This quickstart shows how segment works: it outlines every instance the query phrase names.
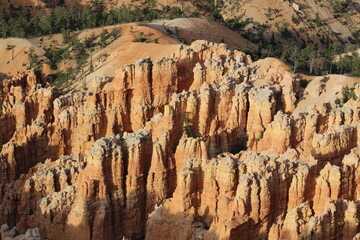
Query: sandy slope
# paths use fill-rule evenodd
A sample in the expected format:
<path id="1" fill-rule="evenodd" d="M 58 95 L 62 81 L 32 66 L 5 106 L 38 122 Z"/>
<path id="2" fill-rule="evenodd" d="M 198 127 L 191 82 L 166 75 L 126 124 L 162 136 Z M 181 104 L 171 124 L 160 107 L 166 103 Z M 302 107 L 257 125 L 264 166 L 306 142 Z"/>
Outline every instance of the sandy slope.
<path id="1" fill-rule="evenodd" d="M 176 49 L 183 39 L 188 43 L 198 39 L 204 39 L 210 41 L 227 43 L 230 47 L 239 49 L 244 51 L 248 48 L 253 46 L 253 44 L 227 28 L 220 24 L 206 19 L 192 18 L 187 19 L 182 18 L 173 20 L 159 20 L 149 23 L 144 24 L 136 23 L 124 24 L 106 27 L 109 32 L 115 28 L 120 29 L 121 36 L 103 49 L 97 48 L 93 55 L 94 72 L 85 77 L 87 87 L 91 89 L 95 78 L 100 77 L 114 78 L 116 72 L 126 64 L 134 63 L 139 58 L 149 57 L 155 60 L 160 57 L 171 55 Z M 62 36 L 59 34 L 26 40 L 16 38 L 0 39 L 0 77 L 7 75 L 13 75 L 18 71 L 25 70 L 28 65 L 28 51 L 32 46 L 38 55 L 43 55 L 42 47 L 46 47 L 54 41 L 62 45 Z M 309 93 L 299 104 L 298 110 L 301 110 L 307 106 L 308 102 L 328 100 L 331 98 L 336 99 L 335 93 L 341 94 L 342 87 L 346 85 L 353 86 L 355 82 L 359 82 L 359 79 L 342 76 L 331 76 L 329 81 L 325 84 L 319 82 L 323 77 L 309 77 L 310 84 L 307 89 Z M 270 68 L 276 68 L 280 71 L 289 70 L 287 66 L 279 60 L 272 58 L 267 58 L 254 63 L 263 69 Z M 84 30 L 76 33 L 78 39 L 84 39 L 92 34 L 99 35 L 104 28 L 97 28 Z M 64 72 L 67 68 L 76 66 L 75 60 L 60 64 L 60 72 Z M 140 36 L 141 31 L 145 37 L 149 39 L 150 43 L 142 43 L 133 41 Z M 11 60 L 11 52 L 5 49 L 8 44 L 15 45 L 14 52 L 14 60 Z M 80 81 L 79 76 L 74 83 L 73 87 L 81 89 L 84 85 L 84 81 Z M 267 79 L 257 79 L 253 84 L 260 85 L 267 82 Z M 57 73 L 49 70 L 49 67 L 45 63 L 44 68 L 44 74 Z M 84 72 L 88 71 L 88 67 L 84 67 Z M 157 39 L 158 43 L 153 42 Z M 102 57 L 107 54 L 106 58 Z"/>
<path id="2" fill-rule="evenodd" d="M 26 70 L 28 62 L 27 52 L 32 46 L 37 52 L 41 52 L 40 50 L 33 41 L 24 39 L 14 38 L 9 38 L 5 39 L 0 39 L 0 76 L 4 74 L 9 75 L 14 75 L 17 71 L 21 71 Z M 13 50 L 14 54 L 14 59 L 12 59 L 12 50 L 6 50 L 8 45 L 13 45 L 15 46 Z"/>
<path id="3" fill-rule="evenodd" d="M 151 28 L 134 23 L 135 24 L 127 24 L 118 26 L 116 27 L 121 27 L 121 37 L 103 49 L 99 50 L 94 53 L 94 65 L 95 71 L 92 73 L 86 76 L 87 85 L 91 87 L 91 83 L 96 77 L 105 76 L 111 78 L 115 76 L 116 71 L 123 67 L 126 64 L 135 63 L 136 59 L 148 57 L 155 59 L 165 55 L 169 55 L 175 51 L 179 43 L 177 40 L 163 33 Z M 140 32 L 143 32 L 145 37 L 153 41 L 158 38 L 159 43 L 157 44 L 153 42 L 147 43 L 133 42 L 139 36 Z M 85 31 L 79 36 L 80 38 L 91 32 L 98 34 L 99 29 Z M 102 54 L 107 54 L 110 56 L 104 61 L 100 60 Z M 81 87 L 83 83 L 78 82 L 75 86 Z"/>
<path id="4" fill-rule="evenodd" d="M 226 0 L 222 13 L 225 19 L 236 17 L 238 17 L 243 20 L 250 18 L 259 23 L 268 25 L 274 33 L 279 33 L 279 29 L 285 22 L 288 26 L 288 30 L 292 32 L 292 34 L 309 43 L 318 44 L 318 46 L 322 46 L 320 39 L 331 39 L 331 41 L 338 42 L 336 35 L 345 42 L 349 43 L 349 37 L 353 37 L 350 30 L 357 25 L 357 28 L 360 20 L 360 14 L 356 9 L 355 4 L 349 6 L 351 10 L 344 13 L 342 13 L 342 19 L 335 18 L 332 9 L 328 1 L 304 0 L 291 1 L 281 0 L 256 0 L 248 1 L 242 0 L 233 2 L 235 1 Z M 315 22 L 316 14 L 318 14 L 321 22 L 320 26 L 317 26 Z M 279 15 L 272 14 L 270 9 L 274 9 L 279 10 Z M 297 24 L 292 20 L 293 16 L 301 20 L 299 24 Z M 277 38 L 281 38 L 280 34 Z"/>
<path id="5" fill-rule="evenodd" d="M 93 34 L 97 36 L 101 33 L 104 28 L 110 31 L 115 28 L 120 30 L 121 36 L 103 49 L 97 48 L 93 55 L 94 68 L 96 70 L 85 78 L 90 86 L 92 81 L 95 77 L 104 76 L 111 78 L 114 77 L 116 71 L 121 68 L 126 64 L 134 63 L 137 59 L 147 57 L 154 59 L 164 56 L 171 55 L 176 49 L 182 39 L 189 43 L 195 40 L 206 40 L 216 42 L 226 42 L 230 47 L 244 50 L 254 45 L 219 23 L 204 19 L 193 18 L 187 19 L 183 19 L 170 20 L 160 20 L 145 24 L 139 23 L 133 23 L 110 26 L 103 28 L 89 29 L 81 31 L 75 33 L 78 39 L 82 40 Z M 8 39 L 0 39 L 0 55 L 3 56 L 0 60 L 0 73 L 8 75 L 13 75 L 20 70 L 25 70 L 28 65 L 28 51 L 32 46 L 38 55 L 44 54 L 42 48 L 47 47 L 55 41 L 62 45 L 62 34 L 56 34 L 27 40 L 10 38 Z M 64 72 L 69 67 L 75 67 L 75 60 L 60 64 L 60 68 L 59 72 Z M 15 45 L 15 59 L 11 61 L 11 51 L 5 51 L 7 44 Z M 148 38 L 149 42 L 134 42 L 140 35 L 142 31 L 144 37 Z M 59 71 L 51 71 L 46 63 L 43 68 L 45 74 L 57 73 Z M 165 28 L 170 29 L 173 33 L 167 32 Z M 85 66 L 84 72 L 89 69 Z M 79 85 L 80 80 L 74 85 Z M 156 38 L 158 43 L 154 42 Z M 105 58 L 102 56 L 109 55 Z"/>
<path id="6" fill-rule="evenodd" d="M 358 83 L 360 83 L 360 77 L 352 77 L 341 75 L 311 76 L 302 75 L 302 74 L 293 75 L 292 70 L 284 63 L 280 60 L 275 58 L 265 58 L 255 62 L 251 65 L 259 67 L 257 71 L 260 76 L 269 76 L 267 77 L 254 79 L 251 83 L 255 86 L 259 86 L 265 84 L 272 84 L 272 80 L 277 78 L 281 74 L 281 78 L 293 77 L 294 75 L 296 79 L 308 81 L 308 85 L 305 89 L 299 88 L 299 92 L 304 91 L 304 94 L 298 94 L 302 96 L 298 101 L 295 112 L 300 112 L 307 111 L 309 106 L 315 105 L 328 102 L 333 103 L 337 98 L 342 99 L 342 89 L 347 86 L 350 88 L 354 87 Z M 328 77 L 328 81 L 323 81 L 324 77 Z"/>
<path id="7" fill-rule="evenodd" d="M 218 43 L 224 42 L 230 46 L 237 48 L 241 50 L 245 50 L 249 47 L 256 46 L 250 42 L 233 31 L 220 24 L 216 22 L 205 19 L 195 18 L 178 18 L 180 19 L 168 20 L 158 20 L 147 24 L 147 25 L 165 33 L 167 28 L 168 29 L 175 33 L 177 32 L 180 37 L 185 39 L 188 44 L 198 39 L 206 39 L 206 40 Z"/>
<path id="8" fill-rule="evenodd" d="M 328 102 L 334 102 L 337 98 L 342 99 L 342 88 L 347 86 L 351 88 L 355 86 L 355 84 L 360 83 L 360 77 L 352 77 L 341 75 L 326 75 L 330 78 L 327 82 L 321 81 L 324 77 L 322 76 L 312 77 L 308 77 L 310 81 L 305 91 L 304 98 L 299 101 L 296 111 L 306 111 L 308 106 L 315 104 L 318 104 Z"/>
<path id="9" fill-rule="evenodd" d="M 160 20 L 144 24 L 131 24 L 119 25 L 121 28 L 122 36 L 104 49 L 95 53 L 94 58 L 99 58 L 102 54 L 106 53 L 110 55 L 105 62 L 96 62 L 95 71 L 86 77 L 87 85 L 91 87 L 94 77 L 104 76 L 112 78 L 117 70 L 123 67 L 124 64 L 134 63 L 139 58 L 149 57 L 154 60 L 163 56 L 171 55 L 181 42 L 178 40 L 185 39 L 188 44 L 196 40 L 206 40 L 220 43 L 222 40 L 230 46 L 242 50 L 246 50 L 249 46 L 253 46 L 253 44 L 219 23 L 214 22 L 207 19 L 191 18 L 182 18 L 173 20 Z M 153 43 L 139 43 L 134 41 L 139 35 L 141 32 L 152 41 L 158 38 L 159 44 Z M 92 32 L 99 34 L 99 29 L 83 31 L 79 36 L 81 38 Z M 166 32 L 165 28 L 170 29 L 174 34 L 170 34 Z M 84 85 L 79 83 L 78 87 Z"/>

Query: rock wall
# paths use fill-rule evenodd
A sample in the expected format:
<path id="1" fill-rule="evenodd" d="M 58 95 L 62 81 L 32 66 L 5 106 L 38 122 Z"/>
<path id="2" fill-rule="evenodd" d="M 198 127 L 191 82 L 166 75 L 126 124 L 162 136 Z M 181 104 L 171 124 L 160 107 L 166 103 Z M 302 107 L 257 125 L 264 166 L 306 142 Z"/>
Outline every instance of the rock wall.
<path id="1" fill-rule="evenodd" d="M 286 69 L 279 70 L 275 64 L 266 65 L 255 63 L 244 53 L 228 50 L 224 44 L 214 44 L 197 40 L 190 46 L 180 46 L 175 55 L 155 60 L 141 59 L 134 64 L 124 66 L 112 81 L 104 82 L 87 92 L 76 91 L 60 92 L 55 88 L 40 83 L 31 71 L 2 81 L 0 96 L 3 106 L 0 115 L 0 187 L 0 225 L 4 223 L 3 237 L 15 228 L 19 233 L 40 235 L 46 239 L 155 239 L 351 239 L 360 233 L 360 153 L 358 142 L 359 101 L 353 99 L 340 108 L 331 103 L 311 104 L 306 112 L 295 111 L 302 94 L 298 78 Z M 356 86 L 355 92 L 360 98 L 360 87 Z"/>

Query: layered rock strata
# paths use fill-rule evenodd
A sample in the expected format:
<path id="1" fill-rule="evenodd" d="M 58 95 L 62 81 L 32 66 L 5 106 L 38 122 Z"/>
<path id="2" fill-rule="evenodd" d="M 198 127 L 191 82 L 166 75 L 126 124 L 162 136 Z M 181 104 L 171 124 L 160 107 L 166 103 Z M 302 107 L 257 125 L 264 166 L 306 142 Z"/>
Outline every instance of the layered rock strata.
<path id="1" fill-rule="evenodd" d="M 189 46 L 181 46 L 174 55 L 153 61 L 147 58 L 120 69 L 113 81 L 103 82 L 86 92 L 73 90 L 64 93 L 51 86 L 42 84 L 31 71 L 2 81 L 0 94 L 2 109 L 0 116 L 0 172 L 0 224 L 4 224 L 3 235 L 15 227 L 20 234 L 33 234 L 48 239 L 180 239 L 357 239 L 360 231 L 360 152 L 358 142 L 359 101 L 352 99 L 340 108 L 332 103 L 310 104 L 307 111 L 295 111 L 303 93 L 296 75 L 274 64 L 266 65 L 252 62 L 249 56 L 241 52 L 228 50 L 225 45 L 198 41 Z M 360 87 L 356 85 L 355 94 L 360 98 Z"/>

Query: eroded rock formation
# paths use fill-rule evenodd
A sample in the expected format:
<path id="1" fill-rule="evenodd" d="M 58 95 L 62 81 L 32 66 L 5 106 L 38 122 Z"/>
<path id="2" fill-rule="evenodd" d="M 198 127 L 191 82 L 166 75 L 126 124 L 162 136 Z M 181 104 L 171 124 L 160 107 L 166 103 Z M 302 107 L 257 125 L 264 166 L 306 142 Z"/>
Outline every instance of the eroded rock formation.
<path id="1" fill-rule="evenodd" d="M 289 71 L 274 64 L 259 64 L 242 52 L 228 50 L 224 44 L 219 45 L 197 40 L 190 46 L 181 46 L 174 55 L 156 60 L 142 59 L 119 70 L 113 81 L 95 81 L 95 86 L 86 92 L 74 90 L 64 93 L 51 86 L 41 84 L 32 72 L 21 73 L 16 77 L 4 80 L 1 86 L 0 141 L 1 147 L 0 224 L 6 224 L 2 229 L 2 238 L 14 228 L 25 236 L 41 237 L 48 239 L 147 239 L 151 240 L 174 239 L 359 239 L 360 199 L 359 101 L 353 99 L 340 108 L 331 103 L 310 104 L 307 111 L 297 111 L 296 107 L 302 96 L 298 78 Z M 355 92 L 360 99 L 360 87 L 356 86 Z"/>

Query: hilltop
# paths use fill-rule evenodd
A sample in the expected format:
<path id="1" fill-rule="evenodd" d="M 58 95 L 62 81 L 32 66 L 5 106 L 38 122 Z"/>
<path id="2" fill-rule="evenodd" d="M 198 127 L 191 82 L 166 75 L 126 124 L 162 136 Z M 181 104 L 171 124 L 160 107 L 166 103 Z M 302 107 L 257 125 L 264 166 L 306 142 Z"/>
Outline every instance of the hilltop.
<path id="1" fill-rule="evenodd" d="M 162 20 L 146 23 L 135 23 L 123 24 L 74 32 L 68 36 L 68 42 L 64 43 L 64 35 L 58 34 L 29 39 L 12 38 L 0 39 L 0 53 L 3 57 L 0 61 L 0 72 L 3 77 L 16 75 L 17 71 L 23 71 L 36 65 L 40 69 L 44 78 L 51 77 L 50 81 L 59 87 L 70 87 L 70 81 L 77 85 L 87 85 L 87 82 L 99 77 L 113 78 L 117 70 L 125 64 L 130 64 L 141 58 L 149 57 L 155 59 L 175 52 L 179 43 L 187 44 L 199 39 L 203 39 L 215 42 L 226 42 L 230 47 L 244 50 L 253 44 L 222 25 L 207 19 L 187 18 L 188 19 Z M 51 70 L 51 59 L 47 58 L 46 51 L 60 55 L 55 65 Z M 85 47 L 91 44 L 92 53 Z M 15 46 L 10 50 L 6 48 L 10 45 Z M 63 78 L 68 72 L 67 81 Z M 80 55 L 76 55 L 75 51 L 80 53 Z M 37 57 L 34 61 L 33 54 Z"/>
<path id="2" fill-rule="evenodd" d="M 0 29 L 3 37 L 33 38 L 39 36 L 59 33 L 68 34 L 85 29 L 112 26 L 120 23 L 162 21 L 161 19 L 173 20 L 179 18 L 204 18 L 211 19 L 219 24 L 227 27 L 235 33 L 228 33 L 237 39 L 236 33 L 246 39 L 246 45 L 239 48 L 249 54 L 255 59 L 267 57 L 276 57 L 293 66 L 293 71 L 298 72 L 320 75 L 335 73 L 355 75 L 360 75 L 359 56 L 354 54 L 353 58 L 345 57 L 337 65 L 336 57 L 347 52 L 352 52 L 359 47 L 359 4 L 355 1 L 336 0 L 326 1 L 279 1 L 211 1 L 207 0 L 195 1 L 126 1 L 93 0 L 89 1 L 53 2 L 47 4 L 41 1 L 37 1 L 38 6 L 33 6 L 31 2 L 8 2 L 15 6 L 0 14 Z M 196 36 L 191 39 L 177 38 L 184 43 L 189 43 L 195 39 L 204 38 L 210 40 L 210 35 L 202 36 L 201 32 L 209 28 L 205 25 L 193 25 L 197 30 L 193 32 Z M 178 33 L 176 28 L 168 29 L 164 33 L 169 34 Z M 225 41 L 221 38 L 221 42 L 230 43 Z"/>

